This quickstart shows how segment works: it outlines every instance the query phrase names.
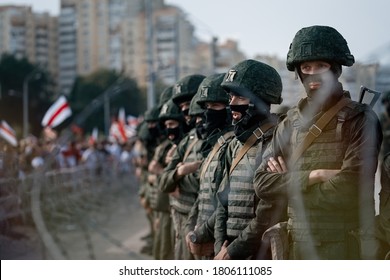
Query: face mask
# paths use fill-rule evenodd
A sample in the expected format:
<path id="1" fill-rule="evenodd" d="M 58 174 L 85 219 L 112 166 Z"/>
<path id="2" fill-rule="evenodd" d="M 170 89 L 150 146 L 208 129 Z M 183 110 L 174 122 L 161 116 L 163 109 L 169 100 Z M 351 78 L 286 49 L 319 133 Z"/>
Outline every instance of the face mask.
<path id="1" fill-rule="evenodd" d="M 230 105 L 231 111 L 233 111 L 241 113 L 241 119 L 243 119 L 246 114 L 247 111 L 249 107 L 249 104 L 245 104 L 247 105 Z M 233 120 L 233 124 L 240 121 L 237 121 Z"/>
<path id="2" fill-rule="evenodd" d="M 241 106 L 241 107 L 245 106 L 247 109 L 244 113 L 240 120 L 233 122 L 234 128 L 234 132 L 237 138 L 241 141 L 241 140 L 245 140 L 248 135 L 247 130 L 256 125 L 260 122 L 268 118 L 269 118 L 269 110 L 264 110 L 266 111 L 259 112 L 253 104 L 248 104 L 250 105 L 233 105 L 236 106 Z M 232 108 L 232 110 L 239 112 L 242 114 L 239 110 L 243 110 L 243 108 Z M 241 139 L 240 140 L 240 135 L 241 135 L 245 138 Z M 249 136 L 251 132 L 252 131 L 249 131 Z"/>
<path id="3" fill-rule="evenodd" d="M 188 116 L 189 114 L 189 108 L 181 111 L 183 115 L 184 116 Z"/>
<path id="4" fill-rule="evenodd" d="M 314 115 L 320 111 L 328 110 L 332 106 L 340 99 L 343 93 L 342 85 L 338 81 L 338 73 L 335 73 L 335 71 L 330 70 L 320 74 L 309 75 L 300 73 L 302 83 L 305 88 L 308 98 L 308 105 L 307 111 L 310 115 Z M 321 86 L 317 89 L 310 89 L 309 82 L 320 82 Z"/>
<path id="5" fill-rule="evenodd" d="M 227 112 L 226 108 L 219 110 L 207 109 L 205 112 L 205 119 L 206 117 L 205 125 L 205 129 L 208 134 L 218 128 L 223 128 L 227 122 L 226 123 L 227 117 Z"/>
<path id="6" fill-rule="evenodd" d="M 172 136 L 173 134 L 174 138 L 170 140 L 174 143 L 175 143 L 179 142 L 181 137 L 181 130 L 180 126 L 178 126 L 174 128 L 166 128 L 166 132 L 168 136 Z"/>
<path id="7" fill-rule="evenodd" d="M 183 125 L 183 131 L 185 134 L 189 132 L 189 131 L 195 127 L 196 123 L 196 117 L 193 116 L 188 124 L 186 123 L 188 122 L 184 122 Z"/>
<path id="8" fill-rule="evenodd" d="M 336 75 L 330 70 L 327 71 L 320 74 L 306 74 L 300 73 L 301 80 L 306 92 L 308 97 L 315 99 L 322 103 L 326 100 L 329 96 L 333 92 L 335 85 L 338 81 Z M 317 89 L 311 89 L 309 84 L 315 82 L 321 83 L 321 86 Z"/>
<path id="9" fill-rule="evenodd" d="M 152 138 L 156 138 L 160 136 L 160 131 L 158 126 L 154 126 L 156 127 L 152 127 L 148 129 L 149 133 Z"/>
<path id="10" fill-rule="evenodd" d="M 205 134 L 205 128 L 203 118 L 202 121 L 199 121 L 194 124 L 195 129 L 198 137 L 199 139 L 203 139 Z M 193 118 L 196 119 L 196 117 Z"/>

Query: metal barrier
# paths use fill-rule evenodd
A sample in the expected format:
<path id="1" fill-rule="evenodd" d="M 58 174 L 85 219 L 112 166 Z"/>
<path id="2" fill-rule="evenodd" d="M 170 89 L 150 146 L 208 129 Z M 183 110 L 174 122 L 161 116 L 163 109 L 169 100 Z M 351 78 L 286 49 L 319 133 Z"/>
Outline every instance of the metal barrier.
<path id="1" fill-rule="evenodd" d="M 19 179 L 11 178 L 0 178 L 0 227 L 2 233 L 8 229 L 10 220 L 18 218 L 23 220 L 23 223 L 27 222 L 27 217 L 31 215 L 30 200 L 30 195 L 29 197 L 30 190 L 27 186 L 26 182 Z"/>
<path id="2" fill-rule="evenodd" d="M 110 200 L 115 196 L 121 196 L 124 189 L 123 183 L 113 170 L 108 170 L 111 166 L 105 166 L 105 172 L 99 172 L 95 170 L 91 170 L 83 166 L 58 170 L 36 172 L 23 179 L 4 178 L 0 180 L 0 234 L 6 235 L 14 225 L 33 226 L 38 234 L 48 259 L 73 259 L 72 253 L 68 250 L 70 240 L 65 234 L 77 235 L 76 239 L 84 239 L 86 248 L 86 255 L 77 257 L 84 259 L 95 259 L 94 245 L 91 239 L 91 232 L 97 233 L 116 246 L 126 248 L 121 243 L 104 230 L 102 226 L 110 217 L 112 204 Z"/>

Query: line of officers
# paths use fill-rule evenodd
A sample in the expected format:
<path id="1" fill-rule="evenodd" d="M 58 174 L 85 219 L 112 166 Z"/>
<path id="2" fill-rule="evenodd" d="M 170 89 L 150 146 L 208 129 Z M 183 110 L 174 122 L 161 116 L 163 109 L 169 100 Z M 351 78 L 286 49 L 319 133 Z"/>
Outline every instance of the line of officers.
<path id="1" fill-rule="evenodd" d="M 174 259 L 182 260 L 201 259 L 389 259 L 390 237 L 390 155 L 379 161 L 382 138 L 382 131 L 378 118 L 369 106 L 352 100 L 339 81 L 343 66 L 352 66 L 354 59 L 343 36 L 334 28 L 327 26 L 309 26 L 297 31 L 288 51 L 287 68 L 296 73 L 307 94 L 298 104 L 282 114 L 271 113 L 271 104 L 280 104 L 282 100 L 282 81 L 277 71 L 267 64 L 251 59 L 240 62 L 224 73 L 206 76 L 195 74 L 184 77 L 163 91 L 158 105 L 145 113 L 145 121 L 138 129 L 138 140 L 136 144 L 138 175 L 141 187 L 139 195 L 148 217 L 153 237 L 152 255 L 157 260 Z M 380 213 L 375 214 L 375 174 L 379 163 L 381 170 Z M 317 125 L 318 119 L 341 101 L 345 102 L 320 130 Z M 294 152 L 304 140 L 307 134 L 313 133 L 313 127 L 317 128 L 314 140 L 292 161 Z"/>

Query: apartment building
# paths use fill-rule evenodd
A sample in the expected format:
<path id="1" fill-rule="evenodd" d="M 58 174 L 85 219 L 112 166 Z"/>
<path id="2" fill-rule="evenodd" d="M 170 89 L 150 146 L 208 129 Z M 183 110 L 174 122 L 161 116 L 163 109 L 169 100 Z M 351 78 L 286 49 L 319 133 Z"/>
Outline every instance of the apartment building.
<path id="1" fill-rule="evenodd" d="M 123 71 L 126 64 L 132 62 L 133 46 L 133 26 L 132 22 L 142 9 L 142 0 L 61 0 L 59 20 L 59 82 L 61 90 L 63 94 L 69 94 L 75 78 L 79 75 L 87 75 L 99 69 L 103 68 L 115 70 L 119 72 Z"/>
<path id="2" fill-rule="evenodd" d="M 0 53 L 7 53 L 15 55 L 18 58 L 26 57 L 31 63 L 39 64 L 50 72 L 53 78 L 57 81 L 58 73 L 58 24 L 57 17 L 51 16 L 47 13 L 34 13 L 29 6 L 23 6 L 6 5 L 8 6 L 0 6 Z"/>
<path id="3" fill-rule="evenodd" d="M 93 72 L 100 68 L 114 69 L 136 79 L 140 87 L 145 87 L 150 76 L 166 84 L 173 84 L 179 77 L 204 70 L 196 66 L 196 50 L 198 42 L 194 34 L 195 27 L 188 21 L 184 12 L 178 7 L 165 5 L 163 0 L 151 1 L 150 7 L 145 6 L 146 1 L 139 0 L 62 0 L 59 18 L 59 84 L 64 94 L 69 94 L 76 75 L 85 75 Z M 151 69 L 147 66 L 151 62 Z"/>
<path id="4" fill-rule="evenodd" d="M 101 68 L 114 70 L 135 79 L 140 87 L 147 87 L 150 80 L 168 85 L 187 75 L 197 73 L 206 75 L 225 71 L 232 65 L 244 59 L 245 55 L 239 50 L 237 41 L 229 40 L 220 44 L 215 36 L 208 42 L 202 42 L 195 35 L 195 28 L 185 11 L 178 7 L 165 4 L 164 0 L 60 0 L 60 14 L 56 17 L 52 17 L 47 14 L 32 13 L 31 7 L 21 6 L 0 6 L 0 52 L 10 52 L 19 57 L 27 57 L 30 61 L 43 64 L 52 74 L 57 83 L 57 94 L 70 94 L 76 77 L 90 74 Z"/>

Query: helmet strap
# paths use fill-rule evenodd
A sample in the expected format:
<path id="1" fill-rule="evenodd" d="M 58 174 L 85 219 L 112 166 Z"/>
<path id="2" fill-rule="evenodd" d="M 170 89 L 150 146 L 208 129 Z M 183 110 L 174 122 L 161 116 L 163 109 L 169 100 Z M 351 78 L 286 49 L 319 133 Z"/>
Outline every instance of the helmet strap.
<path id="1" fill-rule="evenodd" d="M 295 76 L 295 80 L 298 80 L 299 75 L 298 70 L 298 69 L 296 66 L 294 69 Z M 302 82 L 302 79 L 301 80 Z"/>

